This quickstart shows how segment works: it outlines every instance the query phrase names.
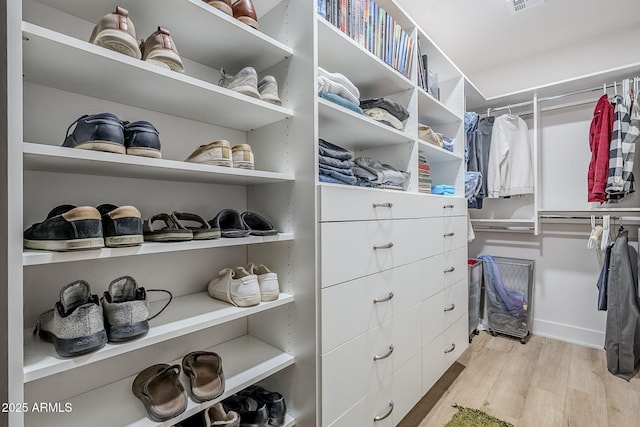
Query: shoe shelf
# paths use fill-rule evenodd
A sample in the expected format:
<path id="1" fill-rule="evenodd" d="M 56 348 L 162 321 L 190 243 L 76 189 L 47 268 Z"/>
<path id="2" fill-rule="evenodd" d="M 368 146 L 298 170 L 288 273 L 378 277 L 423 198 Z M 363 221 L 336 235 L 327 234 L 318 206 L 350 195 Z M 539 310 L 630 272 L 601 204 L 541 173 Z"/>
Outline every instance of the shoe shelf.
<path id="1" fill-rule="evenodd" d="M 410 142 L 413 138 L 394 128 L 374 120 L 364 115 L 356 113 L 349 109 L 338 105 L 322 98 L 318 98 L 318 106 L 321 130 L 320 137 L 333 143 L 339 144 L 344 143 L 345 136 L 349 137 L 350 148 L 370 148 Z M 345 129 L 349 129 L 349 132 L 345 133 Z M 361 147 L 357 146 L 361 143 Z"/>
<path id="2" fill-rule="evenodd" d="M 171 420 L 161 423 L 150 420 L 142 403 L 133 395 L 131 388 L 135 375 L 90 391 L 69 399 L 73 409 L 62 417 L 49 414 L 29 413 L 25 415 L 25 425 L 40 425 L 74 427 L 86 427 L 89 419 L 92 427 L 133 426 L 139 427 L 170 426 L 203 410 L 215 403 L 295 363 L 293 356 L 267 344 L 249 335 L 245 335 L 205 350 L 218 353 L 222 358 L 225 377 L 225 392 L 219 398 L 201 404 L 189 399 L 186 411 Z M 182 360 L 178 359 L 166 363 L 173 364 L 180 364 Z M 296 423 L 289 417 L 288 422 Z"/>
<path id="3" fill-rule="evenodd" d="M 211 183 L 242 185 L 265 184 L 295 180 L 293 173 L 281 173 L 225 167 L 170 160 L 77 149 L 43 144 L 24 142 L 23 147 L 24 170 L 32 170 L 106 176 L 148 179 L 155 179 L 188 182 Z"/>
<path id="4" fill-rule="evenodd" d="M 425 152 L 427 156 L 427 159 L 430 164 L 435 163 L 451 161 L 459 161 L 463 160 L 463 157 L 459 155 L 427 142 L 418 139 L 419 145 L 419 150 Z"/>
<path id="5" fill-rule="evenodd" d="M 205 329 L 291 303 L 294 299 L 293 295 L 281 292 L 277 301 L 263 302 L 256 306 L 248 307 L 236 307 L 230 304 L 211 298 L 206 291 L 180 297 L 174 298 L 167 308 L 156 318 L 150 321 L 150 329 L 147 335 L 134 341 L 117 344 L 108 344 L 98 351 L 85 355 L 69 358 L 65 358 L 58 356 L 52 344 L 44 341 L 32 333 L 32 329 L 24 330 L 24 381 L 28 382 L 97 362 L 191 333 Z M 166 300 L 150 303 L 149 313 L 157 313 L 167 301 Z"/>
<path id="6" fill-rule="evenodd" d="M 240 238 L 222 238 L 211 240 L 190 241 L 166 243 L 146 242 L 139 246 L 119 248 L 104 248 L 100 249 L 65 252 L 23 250 L 23 266 L 27 266 L 77 261 L 122 257 L 175 252 L 189 250 L 196 250 L 247 245 L 275 242 L 290 241 L 294 239 L 293 233 L 280 233 L 272 236 L 251 236 Z"/>
<path id="7" fill-rule="evenodd" d="M 23 72 L 25 81 L 89 96 L 230 128 L 247 131 L 280 121 L 293 116 L 292 110 L 235 92 L 212 83 L 154 65 L 27 22 L 23 22 Z M 176 100 L 188 100 L 188 102 L 176 102 Z M 106 71 L 110 78 L 105 78 Z"/>
<path id="8" fill-rule="evenodd" d="M 245 24 L 200 0 L 159 1 L 155 0 L 119 0 L 117 4 L 128 10 L 130 16 L 136 27 L 138 39 L 148 36 L 140 31 L 154 31 L 158 25 L 169 29 L 181 56 L 216 69 L 223 67 L 233 73 L 245 66 L 252 66 L 260 72 L 293 55 L 293 49 L 274 39 L 268 35 Z M 105 15 L 115 9 L 115 4 L 94 1 L 82 2 L 75 0 L 37 0 L 38 2 L 93 23 L 97 22 Z M 258 9 L 258 19 L 268 11 Z"/>
<path id="9" fill-rule="evenodd" d="M 423 89 L 418 86 L 418 111 L 419 121 L 429 126 L 457 122 L 464 120 L 445 105 Z"/>
<path id="10" fill-rule="evenodd" d="M 374 96 L 383 96 L 405 91 L 413 90 L 415 86 L 410 80 L 358 44 L 323 18 L 318 15 L 318 65 L 330 72 L 340 72 L 347 75 L 356 85 L 361 93 Z"/>

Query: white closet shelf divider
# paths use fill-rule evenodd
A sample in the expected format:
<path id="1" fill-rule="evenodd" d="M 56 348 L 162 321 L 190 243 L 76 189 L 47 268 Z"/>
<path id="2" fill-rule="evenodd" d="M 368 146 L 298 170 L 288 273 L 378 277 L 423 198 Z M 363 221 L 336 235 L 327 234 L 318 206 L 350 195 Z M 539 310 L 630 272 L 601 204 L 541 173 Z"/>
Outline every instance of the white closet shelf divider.
<path id="1" fill-rule="evenodd" d="M 147 335 L 133 341 L 117 344 L 109 343 L 98 351 L 81 356 L 70 358 L 63 358 L 58 356 L 52 344 L 41 340 L 38 336 L 34 336 L 31 329 L 24 331 L 24 382 L 34 381 L 48 376 L 94 363 L 190 333 L 212 327 L 293 302 L 294 296 L 286 293 L 280 293 L 278 300 L 270 302 L 263 302 L 256 306 L 243 308 L 239 307 L 211 298 L 206 291 L 175 298 L 160 316 L 150 321 L 150 329 Z M 166 300 L 150 303 L 150 313 L 157 313 L 167 301 Z"/>
<path id="2" fill-rule="evenodd" d="M 459 161 L 463 160 L 463 157 L 459 155 L 427 142 L 418 139 L 419 145 L 419 150 L 425 152 L 429 164 L 450 161 Z M 456 141 L 456 145 L 461 142 Z"/>
<path id="3" fill-rule="evenodd" d="M 460 122 L 463 120 L 460 116 L 455 113 L 445 105 L 423 89 L 418 86 L 418 112 L 419 122 L 430 126 L 435 125 Z"/>
<path id="4" fill-rule="evenodd" d="M 128 10 L 131 18 L 139 32 L 144 29 L 154 30 L 159 24 L 169 29 L 181 56 L 213 68 L 223 67 L 234 73 L 244 66 L 251 65 L 260 72 L 291 56 L 294 52 L 290 47 L 220 11 L 200 0 L 175 1 L 139 0 L 119 0 L 118 5 Z M 38 2 L 93 23 L 114 10 L 114 6 L 98 2 L 76 2 L 68 0 L 37 0 Z M 167 17 L 179 17 L 179 19 L 167 19 Z M 138 34 L 138 36 L 146 36 L 149 34 Z M 251 58 L 250 64 L 246 59 Z"/>
<path id="5" fill-rule="evenodd" d="M 209 165 L 162 159 L 155 159 L 137 156 L 131 156 L 95 151 L 76 149 L 52 145 L 23 142 L 24 166 L 25 170 L 34 170 L 56 172 L 149 179 L 157 179 L 190 182 L 230 184 L 248 185 L 281 182 L 294 180 L 294 175 L 290 173 L 282 173 L 215 166 Z"/>
<path id="6" fill-rule="evenodd" d="M 139 246 L 118 248 L 107 248 L 69 252 L 59 252 L 28 250 L 23 251 L 23 265 L 27 266 L 86 260 L 110 258 L 138 255 L 143 255 L 174 252 L 188 250 L 196 250 L 247 245 L 275 242 L 290 241 L 294 239 L 293 233 L 280 233 L 272 236 L 251 236 L 240 238 L 222 238 L 211 240 L 207 240 L 165 243 L 146 242 Z"/>
<path id="7" fill-rule="evenodd" d="M 23 71 L 25 81 L 41 85 L 177 116 L 246 131 L 262 127 L 293 116 L 293 110 L 250 97 L 188 75 L 171 71 L 126 55 L 23 21 Z M 104 70 L 109 70 L 110 79 L 104 79 Z M 175 100 L 189 100 L 179 102 Z"/>
<path id="8" fill-rule="evenodd" d="M 346 75 L 358 88 L 361 94 L 361 98 L 368 97 L 381 97 L 404 91 L 412 90 L 416 87 L 410 80 L 350 38 L 322 17 L 318 16 L 318 65 L 330 72 L 339 72 Z"/>
<path id="9" fill-rule="evenodd" d="M 148 418 L 142 403 L 132 394 L 131 388 L 135 375 L 79 395 L 67 400 L 72 405 L 73 411 L 66 413 L 64 417 L 52 417 L 45 413 L 28 413 L 25 417 L 25 425 L 40 425 L 74 427 L 85 427 L 89 419 L 93 427 L 131 426 L 146 427 L 172 425 L 201 411 L 215 403 L 293 364 L 296 360 L 293 356 L 267 344 L 249 335 L 245 335 L 205 350 L 218 353 L 222 358 L 225 377 L 225 391 L 221 397 L 201 404 L 189 399 L 186 411 L 171 420 L 164 423 L 155 422 Z M 181 359 L 165 362 L 172 364 L 181 364 Z M 150 361 L 150 365 L 162 361 Z"/>

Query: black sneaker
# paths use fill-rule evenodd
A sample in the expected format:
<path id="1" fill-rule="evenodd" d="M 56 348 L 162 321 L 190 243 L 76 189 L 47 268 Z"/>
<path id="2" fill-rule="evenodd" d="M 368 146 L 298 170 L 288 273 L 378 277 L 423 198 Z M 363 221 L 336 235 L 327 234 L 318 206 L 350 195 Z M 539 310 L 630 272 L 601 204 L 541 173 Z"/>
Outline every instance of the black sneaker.
<path id="1" fill-rule="evenodd" d="M 102 204 L 96 208 L 101 215 L 104 241 L 105 246 L 110 247 L 114 247 L 135 246 L 143 243 L 143 228 L 141 214 L 139 210 L 133 206 L 124 206 L 118 207 L 111 204 Z"/>
<path id="2" fill-rule="evenodd" d="M 223 406 L 225 411 L 229 412 L 230 411 L 236 412 L 240 418 L 240 427 L 267 427 L 268 425 L 269 416 L 268 411 L 265 405 L 257 402 L 254 398 L 244 395 L 233 395 L 222 401 Z"/>
<path id="3" fill-rule="evenodd" d="M 124 122 L 124 136 L 125 140 L 126 154 L 146 157 L 161 158 L 161 146 L 159 137 L 159 133 L 155 127 L 150 123 L 146 121 L 137 121 L 135 122 Z"/>
<path id="4" fill-rule="evenodd" d="M 63 146 L 66 147 L 125 154 L 126 151 L 125 147 L 124 128 L 123 124 L 118 117 L 110 113 L 101 113 L 93 115 L 85 115 L 79 118 L 69 126 Z M 70 135 L 69 130 L 75 125 L 75 127 Z"/>
<path id="5" fill-rule="evenodd" d="M 96 208 L 89 206 L 76 207 L 72 205 L 61 205 L 51 210 L 44 221 L 33 225 L 23 232 L 23 243 L 25 248 L 55 251 L 61 251 L 102 248 L 104 244 L 101 216 Z"/>
<path id="6" fill-rule="evenodd" d="M 260 404 L 264 404 L 268 411 L 269 416 L 268 423 L 269 426 L 278 427 L 283 426 L 285 422 L 286 406 L 284 398 L 280 393 L 267 390 L 260 386 L 256 385 L 252 385 L 241 391 L 239 395 L 249 396 L 256 400 Z"/>

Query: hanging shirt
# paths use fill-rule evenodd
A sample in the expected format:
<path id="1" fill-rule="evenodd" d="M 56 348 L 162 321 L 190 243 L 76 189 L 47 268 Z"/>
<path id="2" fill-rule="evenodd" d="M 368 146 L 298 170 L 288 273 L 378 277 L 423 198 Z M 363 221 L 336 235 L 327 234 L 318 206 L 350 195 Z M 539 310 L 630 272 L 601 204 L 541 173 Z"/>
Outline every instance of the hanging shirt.
<path id="1" fill-rule="evenodd" d="M 628 109 L 625 104 L 622 96 L 616 95 L 614 102 L 615 106 L 614 111 L 614 121 L 609 153 L 609 169 L 606 190 L 609 201 L 615 202 L 634 191 L 634 185 L 633 168 L 635 153 L 635 145 L 640 135 L 640 129 L 635 126 L 631 126 L 631 120 Z"/>
<path id="2" fill-rule="evenodd" d="M 487 189 L 489 198 L 494 198 L 526 194 L 532 194 L 534 190 L 534 185 L 531 148 L 528 135 L 528 128 L 523 119 L 516 115 L 510 114 L 505 114 L 495 119 L 492 132 L 487 174 Z"/>
<path id="3" fill-rule="evenodd" d="M 603 95 L 598 101 L 594 110 L 594 116 L 590 125 L 589 144 L 591 152 L 591 158 L 588 171 L 588 202 L 605 202 L 607 197 L 605 190 L 607 183 L 609 168 L 609 147 L 613 125 L 614 113 L 614 109 L 609 100 L 607 95 Z"/>

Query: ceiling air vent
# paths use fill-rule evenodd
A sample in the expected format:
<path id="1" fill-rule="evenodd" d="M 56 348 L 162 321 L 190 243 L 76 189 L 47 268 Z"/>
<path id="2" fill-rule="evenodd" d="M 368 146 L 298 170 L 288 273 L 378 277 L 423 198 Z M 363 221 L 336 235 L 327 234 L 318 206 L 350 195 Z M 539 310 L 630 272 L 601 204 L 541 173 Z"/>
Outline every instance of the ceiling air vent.
<path id="1" fill-rule="evenodd" d="M 542 4 L 545 0 L 507 0 L 507 6 L 512 15 L 514 15 L 518 13 Z"/>

